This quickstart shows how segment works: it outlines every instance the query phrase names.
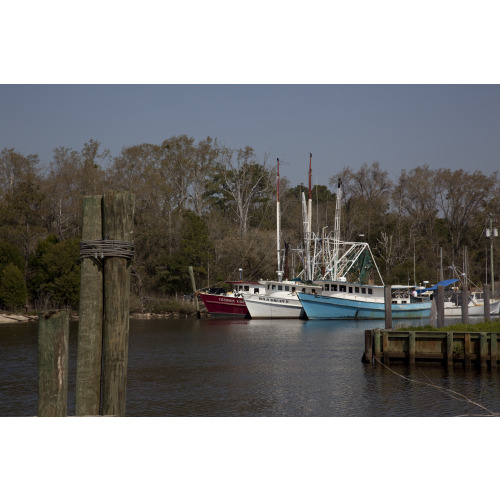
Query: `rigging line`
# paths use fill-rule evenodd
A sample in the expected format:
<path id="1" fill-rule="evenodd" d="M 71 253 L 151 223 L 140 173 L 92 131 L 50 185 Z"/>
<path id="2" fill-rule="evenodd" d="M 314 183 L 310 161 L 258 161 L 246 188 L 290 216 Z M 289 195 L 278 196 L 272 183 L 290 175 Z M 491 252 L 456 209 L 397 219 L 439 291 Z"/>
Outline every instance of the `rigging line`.
<path id="1" fill-rule="evenodd" d="M 434 384 L 422 381 L 415 380 L 407 377 L 398 373 L 390 368 L 382 362 L 376 358 L 373 359 L 377 362 L 392 373 L 410 382 L 419 384 L 426 385 L 433 388 L 445 393 L 454 399 L 460 399 L 464 400 L 469 403 L 475 405 L 484 410 L 488 412 L 493 416 L 500 416 L 500 414 L 492 411 L 484 406 L 472 400 L 466 396 L 454 390 L 440 387 Z M 460 397 L 453 396 L 452 394 L 459 396 Z"/>

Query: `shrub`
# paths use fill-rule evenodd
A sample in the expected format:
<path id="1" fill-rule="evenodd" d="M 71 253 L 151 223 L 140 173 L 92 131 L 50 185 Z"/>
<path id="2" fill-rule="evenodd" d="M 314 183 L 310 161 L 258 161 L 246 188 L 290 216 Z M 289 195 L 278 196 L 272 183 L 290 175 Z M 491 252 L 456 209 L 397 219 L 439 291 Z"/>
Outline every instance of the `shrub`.
<path id="1" fill-rule="evenodd" d="M 27 296 L 27 290 L 22 271 L 14 264 L 11 263 L 6 265 L 0 275 L 0 302 L 2 306 L 8 309 L 16 309 L 22 307 L 26 304 Z"/>

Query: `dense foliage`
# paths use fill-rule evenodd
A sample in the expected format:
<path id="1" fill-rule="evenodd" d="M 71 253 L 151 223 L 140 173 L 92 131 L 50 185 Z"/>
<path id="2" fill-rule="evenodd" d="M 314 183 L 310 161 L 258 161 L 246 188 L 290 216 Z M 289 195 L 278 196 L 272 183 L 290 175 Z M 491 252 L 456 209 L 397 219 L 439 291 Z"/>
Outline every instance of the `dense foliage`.
<path id="1" fill-rule="evenodd" d="M 37 154 L 24 156 L 13 149 L 4 148 L 0 153 L 0 307 L 77 307 L 79 290 L 79 241 L 81 234 L 81 209 L 83 195 L 103 194 L 107 190 L 134 192 L 136 198 L 134 242 L 136 248 L 132 276 L 132 289 L 144 309 L 164 295 L 182 296 L 192 291 L 188 268 L 193 265 L 197 288 L 213 286 L 239 277 L 240 267 L 246 280 L 276 277 L 276 167 L 258 159 L 249 145 L 234 152 L 209 137 L 196 143 L 194 139 L 183 135 L 169 138 L 159 144 L 140 144 L 123 149 L 120 155 L 113 157 L 95 139 L 85 143 L 80 151 L 62 147 L 56 148 L 49 166 L 41 166 Z M 378 162 L 355 169 L 347 167 L 333 175 L 326 185 L 313 186 L 313 231 L 319 235 L 333 230 L 338 178 L 343 184 L 341 231 L 343 240 L 369 242 L 386 283 L 436 282 L 440 279 L 441 254 L 445 278 L 450 277 L 450 266 L 463 267 L 466 254 L 469 274 L 478 285 L 489 280 L 489 239 L 483 235 L 492 214 L 497 214 L 500 202 L 498 176 L 460 170 L 434 169 L 427 165 L 417 166 L 409 171 L 403 170 L 394 182 Z M 291 187 L 285 177 L 280 179 L 282 243 L 296 247 L 303 237 L 301 197 L 305 186 Z M 297 270 L 297 262 L 288 264 Z"/>

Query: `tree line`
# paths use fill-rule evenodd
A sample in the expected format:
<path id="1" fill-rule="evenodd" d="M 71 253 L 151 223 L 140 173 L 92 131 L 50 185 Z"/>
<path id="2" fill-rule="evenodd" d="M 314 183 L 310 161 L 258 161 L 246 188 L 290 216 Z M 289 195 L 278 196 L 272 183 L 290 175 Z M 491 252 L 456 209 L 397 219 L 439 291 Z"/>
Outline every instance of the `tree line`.
<path id="1" fill-rule="evenodd" d="M 55 148 L 49 165 L 41 165 L 37 154 L 23 155 L 11 147 L 0 151 L 0 307 L 5 309 L 63 307 L 77 308 L 79 297 L 81 218 L 82 197 L 112 190 L 133 192 L 136 198 L 134 241 L 136 250 L 132 268 L 132 290 L 144 310 L 152 309 L 161 297 L 190 293 L 191 285 L 188 268 L 193 265 L 197 287 L 202 288 L 238 279 L 242 268 L 244 279 L 273 279 L 276 275 L 276 162 L 257 158 L 253 148 L 230 149 L 209 137 L 197 142 L 191 137 L 183 135 L 169 138 L 159 144 L 144 143 L 124 148 L 115 158 L 96 140 L 91 139 L 79 150 L 63 147 Z M 343 189 L 341 232 L 343 241 L 368 241 L 386 283 L 437 282 L 442 268 L 448 278 L 452 266 L 462 267 L 466 254 L 469 274 L 474 282 L 483 283 L 489 279 L 486 268 L 489 257 L 489 239 L 484 237 L 484 230 L 498 211 L 500 200 L 497 173 L 486 175 L 479 171 L 435 169 L 425 165 L 402 171 L 395 182 L 377 161 L 355 169 L 348 167 L 333 173 L 326 185 L 312 186 L 313 229 L 318 235 L 334 226 L 337 182 L 341 178 Z M 309 188 L 303 184 L 293 187 L 283 175 L 280 180 L 280 196 L 282 241 L 297 246 L 303 237 L 301 196 Z"/>

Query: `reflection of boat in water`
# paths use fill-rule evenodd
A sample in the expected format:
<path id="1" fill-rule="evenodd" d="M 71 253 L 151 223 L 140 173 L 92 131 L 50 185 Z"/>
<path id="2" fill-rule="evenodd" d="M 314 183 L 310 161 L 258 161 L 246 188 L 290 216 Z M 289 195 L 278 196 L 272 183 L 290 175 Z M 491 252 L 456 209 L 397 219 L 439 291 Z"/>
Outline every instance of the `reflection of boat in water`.
<path id="1" fill-rule="evenodd" d="M 460 287 L 456 286 L 445 291 L 444 312 L 445 317 L 462 317 L 462 295 Z M 469 291 L 468 296 L 468 316 L 484 316 L 484 292 L 479 289 Z M 448 287 L 460 281 L 459 279 L 449 279 L 440 282 L 433 286 L 428 288 L 418 290 L 418 293 L 423 296 L 429 296 L 437 292 L 437 286 Z M 499 314 L 500 306 L 500 300 L 496 299 L 490 299 L 490 315 Z"/>
<path id="2" fill-rule="evenodd" d="M 198 295 L 203 302 L 208 312 L 212 315 L 223 315 L 244 317 L 248 317 L 249 313 L 243 297 L 245 293 L 251 296 L 257 296 L 265 291 L 265 286 L 262 282 L 248 281 L 250 282 L 238 281 L 228 281 L 227 283 L 232 286 L 232 291 L 226 293 L 221 289 L 210 289 L 206 291 L 199 291 Z"/>

